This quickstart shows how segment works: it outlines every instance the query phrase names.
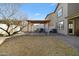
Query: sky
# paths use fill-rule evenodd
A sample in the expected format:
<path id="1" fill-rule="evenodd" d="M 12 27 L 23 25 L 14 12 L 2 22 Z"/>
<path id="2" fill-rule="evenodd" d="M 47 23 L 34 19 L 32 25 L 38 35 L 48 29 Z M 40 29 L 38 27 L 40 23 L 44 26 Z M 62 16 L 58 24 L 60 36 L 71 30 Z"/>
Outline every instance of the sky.
<path id="1" fill-rule="evenodd" d="M 57 4 L 53 3 L 25 3 L 27 4 L 22 4 L 21 8 L 20 8 L 27 16 L 29 20 L 44 20 L 47 14 L 48 14 L 54 11 L 56 7 Z"/>

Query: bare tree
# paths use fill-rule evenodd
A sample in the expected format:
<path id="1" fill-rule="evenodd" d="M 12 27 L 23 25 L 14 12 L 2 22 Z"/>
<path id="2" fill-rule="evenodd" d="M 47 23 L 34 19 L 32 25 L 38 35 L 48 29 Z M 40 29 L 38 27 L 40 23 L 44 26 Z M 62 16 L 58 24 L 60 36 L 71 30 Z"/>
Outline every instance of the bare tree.
<path id="1" fill-rule="evenodd" d="M 22 20 L 20 20 L 22 18 L 23 19 L 24 18 L 24 15 L 21 15 L 22 13 L 19 12 L 20 4 L 0 4 L 0 17 L 2 20 L 0 20 L 0 23 L 2 23 L 7 25 L 7 29 L 4 29 L 4 28 L 0 27 L 0 29 L 1 29 L 7 33 L 8 36 L 18 33 L 19 31 L 21 31 L 26 25 L 22 25 L 23 21 Z M 20 29 L 17 31 L 15 29 L 19 27 Z M 18 13 L 20 13 L 19 15 Z M 19 19 L 18 21 L 17 19 Z M 21 15 L 21 16 L 20 15 Z M 19 18 L 18 18 L 19 17 Z M 26 18 L 27 19 L 27 18 Z"/>

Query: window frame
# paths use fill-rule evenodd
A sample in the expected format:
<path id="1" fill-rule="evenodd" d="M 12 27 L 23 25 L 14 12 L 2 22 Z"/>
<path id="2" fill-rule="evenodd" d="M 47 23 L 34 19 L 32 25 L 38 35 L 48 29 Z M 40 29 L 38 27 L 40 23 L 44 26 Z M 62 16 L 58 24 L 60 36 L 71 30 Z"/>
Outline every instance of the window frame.
<path id="1" fill-rule="evenodd" d="M 64 20 L 60 21 L 59 20 L 58 25 L 58 29 L 60 30 L 64 30 Z M 59 23 L 62 22 L 63 22 L 63 24 Z"/>
<path id="2" fill-rule="evenodd" d="M 63 7 L 62 7 L 58 9 L 57 13 L 57 17 L 59 17 L 63 16 Z M 60 12 L 61 14 L 59 14 L 59 10 Z M 60 10 L 61 10 L 62 11 L 60 11 Z"/>

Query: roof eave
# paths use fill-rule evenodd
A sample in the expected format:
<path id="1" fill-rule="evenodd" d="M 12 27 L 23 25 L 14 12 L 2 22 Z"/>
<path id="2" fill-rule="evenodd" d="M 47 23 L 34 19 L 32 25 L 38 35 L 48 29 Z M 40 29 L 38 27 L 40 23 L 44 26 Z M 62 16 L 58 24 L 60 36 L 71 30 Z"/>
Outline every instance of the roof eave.
<path id="1" fill-rule="evenodd" d="M 58 3 L 56 8 L 55 9 L 54 13 L 55 13 L 60 3 Z"/>

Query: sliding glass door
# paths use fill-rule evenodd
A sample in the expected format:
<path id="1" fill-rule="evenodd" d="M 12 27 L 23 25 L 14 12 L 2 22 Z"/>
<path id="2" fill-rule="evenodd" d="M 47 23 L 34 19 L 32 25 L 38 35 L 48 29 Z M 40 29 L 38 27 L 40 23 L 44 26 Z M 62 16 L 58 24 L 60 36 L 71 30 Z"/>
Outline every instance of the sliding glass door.
<path id="1" fill-rule="evenodd" d="M 68 31 L 69 35 L 74 35 L 74 20 L 69 20 L 68 25 Z"/>

